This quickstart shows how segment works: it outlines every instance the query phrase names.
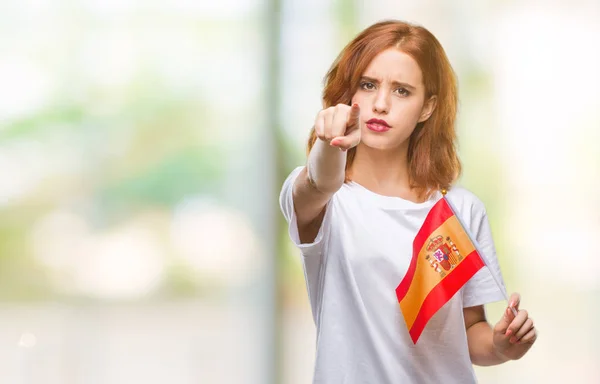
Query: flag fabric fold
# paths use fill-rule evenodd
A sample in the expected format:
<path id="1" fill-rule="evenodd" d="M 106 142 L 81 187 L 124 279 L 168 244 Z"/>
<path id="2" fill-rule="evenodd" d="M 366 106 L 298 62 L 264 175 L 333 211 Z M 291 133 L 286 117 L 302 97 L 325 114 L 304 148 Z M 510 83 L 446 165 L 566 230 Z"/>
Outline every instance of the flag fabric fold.
<path id="1" fill-rule="evenodd" d="M 400 308 L 413 343 L 417 342 L 426 325 L 433 315 L 461 289 L 475 273 L 485 266 L 484 260 L 477 250 L 471 239 L 450 205 L 445 195 L 432 207 L 414 240 L 412 259 L 406 274 L 396 289 L 396 293 Z"/>

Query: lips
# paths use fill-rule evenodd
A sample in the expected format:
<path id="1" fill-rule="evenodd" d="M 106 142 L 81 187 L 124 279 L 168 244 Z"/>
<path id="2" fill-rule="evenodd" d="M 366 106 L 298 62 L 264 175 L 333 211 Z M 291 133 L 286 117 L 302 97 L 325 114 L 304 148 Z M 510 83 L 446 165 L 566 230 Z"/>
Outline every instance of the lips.
<path id="1" fill-rule="evenodd" d="M 367 128 L 372 131 L 377 132 L 379 133 L 388 131 L 391 127 L 385 120 L 377 119 L 373 118 L 366 122 Z"/>

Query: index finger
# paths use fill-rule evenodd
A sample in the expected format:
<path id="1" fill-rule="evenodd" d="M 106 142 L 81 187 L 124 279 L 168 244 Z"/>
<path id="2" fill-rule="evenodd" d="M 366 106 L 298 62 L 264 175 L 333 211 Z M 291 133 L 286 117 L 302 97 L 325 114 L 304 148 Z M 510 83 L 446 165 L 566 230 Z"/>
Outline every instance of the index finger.
<path id="1" fill-rule="evenodd" d="M 351 108 L 347 123 L 348 126 L 351 126 L 358 122 L 358 119 L 360 115 L 360 108 L 358 104 L 354 103 L 351 107 Z"/>

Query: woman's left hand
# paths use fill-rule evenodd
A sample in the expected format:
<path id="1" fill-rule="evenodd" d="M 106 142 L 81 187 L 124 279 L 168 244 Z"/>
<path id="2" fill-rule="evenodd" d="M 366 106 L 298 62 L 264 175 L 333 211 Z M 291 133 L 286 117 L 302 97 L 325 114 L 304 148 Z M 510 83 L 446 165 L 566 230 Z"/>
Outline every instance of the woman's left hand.
<path id="1" fill-rule="evenodd" d="M 503 316 L 494 328 L 493 337 L 493 342 L 496 353 L 509 359 L 514 360 L 521 358 L 530 349 L 537 339 L 537 333 L 533 321 L 526 310 L 519 310 L 520 296 L 518 293 L 513 293 L 509 301 L 509 305 L 506 309 Z M 515 308 L 517 315 L 515 316 L 511 308 Z"/>

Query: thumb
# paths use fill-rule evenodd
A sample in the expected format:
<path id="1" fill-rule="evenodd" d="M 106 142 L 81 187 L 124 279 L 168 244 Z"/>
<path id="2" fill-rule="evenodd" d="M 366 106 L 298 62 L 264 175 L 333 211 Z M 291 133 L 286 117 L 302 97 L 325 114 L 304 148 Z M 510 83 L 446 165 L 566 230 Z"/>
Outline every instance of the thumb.
<path id="1" fill-rule="evenodd" d="M 331 145 L 339 148 L 344 151 L 352 148 L 356 146 L 360 143 L 360 130 L 356 129 L 345 136 L 339 136 L 330 141 Z"/>

